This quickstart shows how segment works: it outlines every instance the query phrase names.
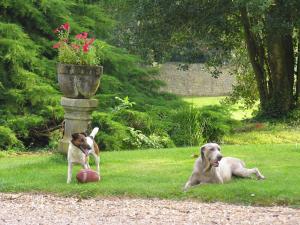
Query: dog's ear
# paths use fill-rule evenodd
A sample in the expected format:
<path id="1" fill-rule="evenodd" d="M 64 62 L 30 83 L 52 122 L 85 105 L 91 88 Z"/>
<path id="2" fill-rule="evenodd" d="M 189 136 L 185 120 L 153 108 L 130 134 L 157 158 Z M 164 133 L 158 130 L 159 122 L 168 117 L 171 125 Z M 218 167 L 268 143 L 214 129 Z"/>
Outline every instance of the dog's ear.
<path id="1" fill-rule="evenodd" d="M 73 133 L 72 136 L 73 139 L 77 139 L 79 135 L 79 133 Z"/>
<path id="2" fill-rule="evenodd" d="M 81 132 L 80 134 L 85 135 L 83 136 L 87 137 L 87 133 L 85 132 Z"/>
<path id="3" fill-rule="evenodd" d="M 205 146 L 202 146 L 200 149 L 201 157 L 203 161 L 204 159 L 204 154 Z"/>

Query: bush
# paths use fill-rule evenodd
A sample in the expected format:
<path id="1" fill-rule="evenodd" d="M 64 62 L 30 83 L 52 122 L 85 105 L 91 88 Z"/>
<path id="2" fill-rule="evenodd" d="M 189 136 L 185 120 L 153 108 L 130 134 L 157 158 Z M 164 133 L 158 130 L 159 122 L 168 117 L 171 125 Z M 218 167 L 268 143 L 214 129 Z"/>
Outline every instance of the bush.
<path id="1" fill-rule="evenodd" d="M 169 132 L 171 138 L 177 146 L 193 146 L 198 145 L 204 142 L 215 142 L 220 143 L 225 135 L 232 131 L 237 122 L 231 118 L 231 114 L 229 108 L 222 106 L 207 106 L 200 108 L 195 108 L 191 106 L 188 108 L 183 108 L 174 113 L 172 118 L 173 126 Z"/>
<path id="2" fill-rule="evenodd" d="M 124 109 L 117 112 L 113 115 L 114 120 L 126 125 L 126 126 L 131 127 L 137 130 L 141 130 L 142 132 L 146 134 L 150 134 L 151 132 L 151 125 L 152 125 L 151 121 L 151 117 L 147 114 L 143 112 L 136 111 L 132 110 Z"/>
<path id="3" fill-rule="evenodd" d="M 123 85 L 122 84 L 119 80 L 118 78 L 114 77 L 109 75 L 103 74 L 101 78 L 101 84 L 99 90 L 101 94 L 104 94 L 113 93 L 113 94 L 121 92 L 122 90 Z"/>
<path id="4" fill-rule="evenodd" d="M 193 146 L 198 145 L 203 141 L 202 139 L 201 126 L 201 122 L 199 119 L 199 108 L 195 108 L 191 106 L 190 107 L 186 107 L 182 108 L 177 111 L 175 111 L 171 117 L 172 125 L 171 130 L 170 128 L 169 134 L 171 138 L 174 142 L 176 146 Z"/>
<path id="5" fill-rule="evenodd" d="M 288 114 L 287 119 L 286 117 L 286 121 L 289 125 L 294 126 L 298 126 L 300 123 L 300 109 L 296 109 L 294 110 Z"/>
<path id="6" fill-rule="evenodd" d="M 23 147 L 21 143 L 17 138 L 14 133 L 11 129 L 3 126 L 0 126 L 0 150 L 11 150 L 9 149 L 17 147 L 19 148 Z"/>
<path id="7" fill-rule="evenodd" d="M 160 136 L 162 135 L 152 134 L 149 137 L 142 133 L 143 132 L 139 130 L 135 130 L 134 128 L 129 127 L 129 129 L 131 137 L 124 140 L 128 145 L 131 149 L 135 149 L 158 148 L 174 147 L 174 144 L 168 135 Z"/>
<path id="8" fill-rule="evenodd" d="M 222 142 L 223 137 L 231 131 L 234 124 L 235 123 L 233 119 L 231 119 L 231 115 L 230 111 L 227 107 L 219 106 L 204 106 L 206 107 L 202 107 L 199 113 L 199 118 L 201 122 L 201 129 L 202 135 L 204 142 L 214 142 L 218 143 Z"/>
<path id="9" fill-rule="evenodd" d="M 95 139 L 97 143 L 98 143 L 101 150 L 105 150 L 109 151 L 116 150 L 127 149 L 128 147 L 124 141 L 125 139 L 130 138 L 130 136 L 127 127 L 120 123 L 112 120 L 110 113 L 94 112 L 92 116 L 92 123 L 93 127 L 98 126 L 100 130 L 98 134 Z"/>

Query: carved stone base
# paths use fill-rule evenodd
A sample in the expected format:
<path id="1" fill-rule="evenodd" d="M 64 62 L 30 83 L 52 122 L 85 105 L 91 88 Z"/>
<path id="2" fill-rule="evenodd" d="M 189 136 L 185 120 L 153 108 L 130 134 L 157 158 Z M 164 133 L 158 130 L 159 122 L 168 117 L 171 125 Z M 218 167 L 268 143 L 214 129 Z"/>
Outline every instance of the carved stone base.
<path id="1" fill-rule="evenodd" d="M 85 132 L 90 128 L 91 118 L 91 114 L 93 110 L 95 110 L 98 105 L 98 100 L 94 99 L 74 99 L 63 97 L 61 99 L 61 104 L 65 111 L 64 119 L 65 117 L 64 135 L 58 146 L 58 150 L 63 153 L 66 154 L 68 150 L 69 142 L 71 139 L 71 135 L 74 133 L 81 132 Z"/>

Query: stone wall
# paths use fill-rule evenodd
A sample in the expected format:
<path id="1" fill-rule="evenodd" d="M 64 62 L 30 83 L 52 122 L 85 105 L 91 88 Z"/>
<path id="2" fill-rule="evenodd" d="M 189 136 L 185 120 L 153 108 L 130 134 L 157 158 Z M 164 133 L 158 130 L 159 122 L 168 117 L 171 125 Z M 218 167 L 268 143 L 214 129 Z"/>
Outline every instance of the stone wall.
<path id="1" fill-rule="evenodd" d="M 203 64 L 190 64 L 188 71 L 178 70 L 178 63 L 167 63 L 162 65 L 160 75 L 160 79 L 166 83 L 166 86 L 161 88 L 161 90 L 183 96 L 219 96 L 226 95 L 230 93 L 232 89 L 232 85 L 234 82 L 234 77 L 229 74 L 229 68 L 225 68 L 221 69 L 222 73 L 219 78 L 213 78 L 205 69 Z"/>

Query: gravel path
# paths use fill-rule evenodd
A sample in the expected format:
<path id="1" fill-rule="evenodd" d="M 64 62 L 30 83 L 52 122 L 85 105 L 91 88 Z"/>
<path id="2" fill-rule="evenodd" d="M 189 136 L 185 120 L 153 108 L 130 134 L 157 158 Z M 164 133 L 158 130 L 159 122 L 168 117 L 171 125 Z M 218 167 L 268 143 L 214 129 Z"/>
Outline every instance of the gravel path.
<path id="1" fill-rule="evenodd" d="M 190 224 L 219 224 L 223 225 L 227 224 L 231 224 L 235 225 L 240 224 L 264 224 L 273 225 L 277 224 L 292 225 L 300 224 L 300 209 L 294 209 L 283 207 L 259 207 L 241 206 L 218 203 L 203 203 L 188 201 L 177 201 L 150 199 L 152 200 L 142 199 L 111 198 L 99 198 L 84 200 L 79 200 L 75 198 L 63 198 L 50 195 L 10 194 L 6 194 L 0 193 L 0 225 L 6 224 L 11 225 L 18 224 L 27 225 L 53 225 L 78 224 L 82 225 L 111 224 Z"/>

